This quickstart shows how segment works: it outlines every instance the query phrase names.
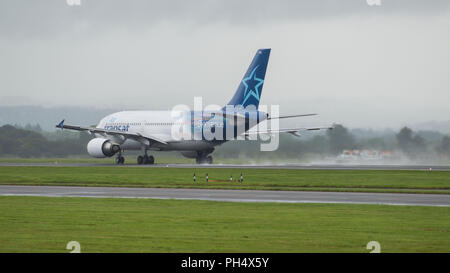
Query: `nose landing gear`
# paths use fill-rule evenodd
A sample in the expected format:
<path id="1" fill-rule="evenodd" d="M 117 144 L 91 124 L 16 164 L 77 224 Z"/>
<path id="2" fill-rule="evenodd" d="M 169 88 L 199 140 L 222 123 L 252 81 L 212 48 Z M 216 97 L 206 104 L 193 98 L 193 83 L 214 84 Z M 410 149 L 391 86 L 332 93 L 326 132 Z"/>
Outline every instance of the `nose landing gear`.
<path id="1" fill-rule="evenodd" d="M 115 160 L 115 162 L 117 165 L 122 164 L 124 164 L 125 159 L 124 158 L 122 155 L 122 152 L 119 150 L 118 154 Z"/>

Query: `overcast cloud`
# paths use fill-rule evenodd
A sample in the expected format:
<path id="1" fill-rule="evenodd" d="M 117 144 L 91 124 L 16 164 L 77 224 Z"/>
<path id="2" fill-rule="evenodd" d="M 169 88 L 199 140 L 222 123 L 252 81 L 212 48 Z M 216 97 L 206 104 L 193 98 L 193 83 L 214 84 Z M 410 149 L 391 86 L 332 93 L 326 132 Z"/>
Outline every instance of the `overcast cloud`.
<path id="1" fill-rule="evenodd" d="M 450 1 L 402 0 L 381 0 L 381 6 L 369 6 L 365 0 L 256 1 L 223 1 L 215 0 L 193 1 L 81 0 L 81 6 L 69 6 L 65 0 L 43 1 L 0 0 L 0 104 L 34 104 L 48 106 L 72 105 L 129 109 L 170 109 L 177 103 L 192 105 L 194 96 L 202 96 L 207 104 L 225 104 L 230 99 L 257 49 L 271 47 L 272 51 L 261 102 L 265 104 L 278 104 L 284 114 L 318 112 L 322 116 L 302 120 L 302 124 L 336 122 L 359 127 L 393 127 L 430 120 L 450 120 Z"/>

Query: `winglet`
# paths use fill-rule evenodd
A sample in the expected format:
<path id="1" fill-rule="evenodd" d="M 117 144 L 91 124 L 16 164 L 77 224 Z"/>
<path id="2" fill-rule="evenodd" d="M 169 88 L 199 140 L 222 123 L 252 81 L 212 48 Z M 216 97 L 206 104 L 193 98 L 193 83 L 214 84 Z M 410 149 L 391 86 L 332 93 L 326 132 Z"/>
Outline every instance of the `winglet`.
<path id="1" fill-rule="evenodd" d="M 64 119 L 55 127 L 63 129 L 64 127 L 64 122 L 65 120 Z"/>

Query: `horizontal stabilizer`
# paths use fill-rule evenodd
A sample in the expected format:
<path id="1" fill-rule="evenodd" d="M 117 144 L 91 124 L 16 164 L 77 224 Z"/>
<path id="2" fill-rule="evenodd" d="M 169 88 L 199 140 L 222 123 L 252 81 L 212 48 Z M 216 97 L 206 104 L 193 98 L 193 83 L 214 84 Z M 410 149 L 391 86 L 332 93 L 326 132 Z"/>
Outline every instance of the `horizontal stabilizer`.
<path id="1" fill-rule="evenodd" d="M 313 116 L 318 115 L 314 113 L 312 114 L 307 114 L 291 115 L 283 116 L 273 117 L 269 117 L 267 118 L 268 120 L 273 119 L 278 119 L 291 118 L 300 117 Z"/>
<path id="2" fill-rule="evenodd" d="M 250 135 L 267 134 L 287 133 L 289 133 L 295 136 L 300 136 L 300 132 L 303 131 L 327 130 L 331 130 L 335 127 L 330 126 L 326 127 L 311 127 L 293 128 L 273 129 L 268 129 L 263 131 L 259 131 L 257 130 L 253 131 L 251 130 L 243 134 L 246 136 Z"/>

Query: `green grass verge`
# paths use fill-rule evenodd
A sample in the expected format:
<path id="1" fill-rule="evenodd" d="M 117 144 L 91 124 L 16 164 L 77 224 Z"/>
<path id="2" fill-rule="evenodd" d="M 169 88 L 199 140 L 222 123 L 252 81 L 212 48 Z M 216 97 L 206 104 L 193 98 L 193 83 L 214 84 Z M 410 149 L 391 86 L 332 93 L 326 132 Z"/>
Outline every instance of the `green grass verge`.
<path id="1" fill-rule="evenodd" d="M 381 245 L 381 252 L 450 252 L 450 208 L 442 207 L 391 206 L 373 205 L 248 203 L 143 199 L 119 199 L 24 197 L 0 197 L 0 252 L 70 252 L 64 248 L 68 242 L 74 240 L 80 243 L 82 252 L 369 252 L 365 245 L 370 241 L 378 241 Z"/>
<path id="2" fill-rule="evenodd" d="M 306 170 L 284 169 L 208 169 L 197 168 L 193 169 L 187 168 L 105 167 L 0 167 L 0 184 L 7 185 L 53 185 L 76 186 L 105 186 L 138 187 L 191 188 L 281 190 L 351 191 L 362 192 L 394 192 L 417 193 L 437 193 L 450 194 L 450 172 L 442 171 L 360 170 Z M 244 183 L 232 182 L 228 181 L 231 173 L 236 180 L 242 171 L 244 178 Z M 192 178 L 194 171 L 197 176 L 197 182 L 193 182 Z M 209 182 L 205 183 L 205 173 L 209 173 Z"/>
<path id="3" fill-rule="evenodd" d="M 48 158 L 44 157 L 40 158 L 32 158 L 8 157 L 0 157 L 0 163 L 80 163 L 103 164 L 115 164 L 115 157 L 109 158 L 93 158 L 87 155 L 85 156 L 79 155 L 81 156 L 72 156 L 60 158 Z M 306 163 L 310 162 L 306 159 L 282 158 L 273 157 L 255 158 L 240 157 L 234 158 L 226 158 L 214 156 L 214 163 L 221 164 L 250 164 L 291 163 Z M 186 158 L 175 152 L 158 152 L 156 151 L 151 153 L 156 159 L 156 164 L 195 164 L 195 159 Z M 138 154 L 133 155 L 129 154 L 125 155 L 125 165 L 137 164 L 136 158 Z"/>
<path id="4" fill-rule="evenodd" d="M 79 163 L 102 164 L 108 164 L 115 165 L 115 157 L 109 158 L 94 158 L 87 156 L 74 156 L 59 158 L 48 158 L 44 157 L 40 158 L 30 158 L 8 157 L 0 157 L 0 163 L 51 163 L 55 164 L 74 163 Z M 191 164 L 195 163 L 195 160 L 182 157 L 183 156 L 177 156 L 165 155 L 161 156 L 157 155 L 157 163 L 161 163 L 170 164 L 174 163 L 185 164 Z M 136 157 L 127 156 L 125 159 L 125 164 L 137 164 Z"/>

